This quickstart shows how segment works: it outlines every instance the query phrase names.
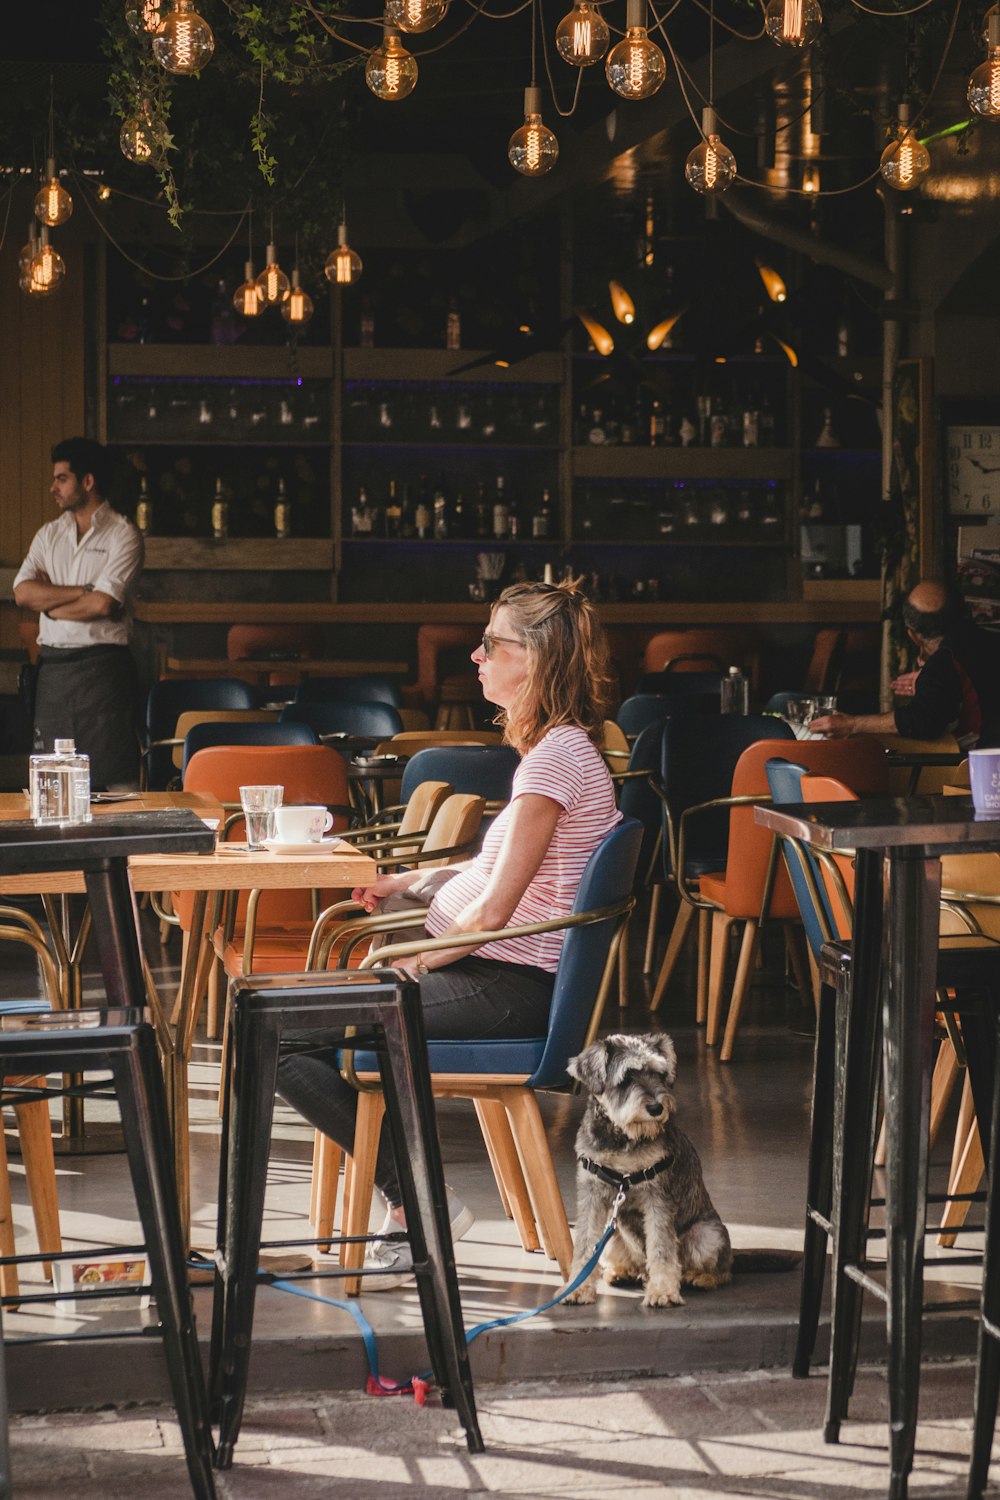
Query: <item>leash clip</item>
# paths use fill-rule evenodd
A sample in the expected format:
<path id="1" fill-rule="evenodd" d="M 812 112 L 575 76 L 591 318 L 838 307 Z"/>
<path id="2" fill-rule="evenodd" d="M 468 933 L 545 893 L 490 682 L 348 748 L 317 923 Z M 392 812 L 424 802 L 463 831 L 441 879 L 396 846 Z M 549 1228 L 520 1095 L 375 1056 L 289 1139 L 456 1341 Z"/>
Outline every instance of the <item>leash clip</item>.
<path id="1" fill-rule="evenodd" d="M 622 1207 L 625 1201 L 630 1185 L 628 1181 L 624 1180 L 619 1183 L 614 1201 L 611 1210 L 607 1227 L 609 1230 L 615 1227 Z"/>

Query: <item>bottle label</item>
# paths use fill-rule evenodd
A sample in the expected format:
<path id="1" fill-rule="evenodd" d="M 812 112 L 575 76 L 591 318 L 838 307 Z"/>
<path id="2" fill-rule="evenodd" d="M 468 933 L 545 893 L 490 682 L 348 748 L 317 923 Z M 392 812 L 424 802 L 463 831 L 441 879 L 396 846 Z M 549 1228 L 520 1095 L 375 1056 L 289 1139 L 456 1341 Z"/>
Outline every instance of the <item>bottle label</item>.
<path id="1" fill-rule="evenodd" d="M 493 533 L 496 538 L 501 539 L 507 537 L 509 517 L 507 506 L 503 504 L 496 504 L 493 509 Z"/>
<path id="2" fill-rule="evenodd" d="M 532 519 L 532 536 L 537 539 L 539 538 L 543 539 L 549 537 L 549 520 L 548 515 L 544 512 L 536 512 Z"/>
<path id="3" fill-rule="evenodd" d="M 136 514 L 136 526 L 138 530 L 144 534 L 148 534 L 151 530 L 152 518 L 152 503 L 148 501 L 140 501 L 137 507 Z"/>
<path id="4" fill-rule="evenodd" d="M 290 530 L 290 507 L 288 503 L 279 502 L 275 505 L 274 514 L 275 533 L 280 538 L 288 537 Z"/>
<path id="5" fill-rule="evenodd" d="M 223 501 L 217 501 L 212 505 L 211 520 L 213 535 L 216 539 L 225 539 L 228 529 L 228 504 Z"/>

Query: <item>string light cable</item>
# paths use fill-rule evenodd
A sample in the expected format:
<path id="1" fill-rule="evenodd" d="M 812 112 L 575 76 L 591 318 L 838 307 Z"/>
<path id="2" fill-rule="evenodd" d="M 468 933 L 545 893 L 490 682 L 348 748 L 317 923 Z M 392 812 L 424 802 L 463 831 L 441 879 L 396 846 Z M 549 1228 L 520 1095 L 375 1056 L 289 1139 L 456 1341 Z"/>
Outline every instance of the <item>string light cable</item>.
<path id="1" fill-rule="evenodd" d="M 887 19 L 904 18 L 928 8 L 936 0 L 922 0 L 917 4 L 905 10 L 879 10 L 866 5 L 860 0 L 850 0 L 856 9 L 880 19 Z"/>
<path id="2" fill-rule="evenodd" d="M 561 118 L 569 118 L 574 115 L 578 106 L 583 78 L 583 69 L 578 69 L 574 87 L 571 106 L 567 109 L 562 109 L 559 104 L 555 81 L 553 77 L 546 27 L 542 26 L 542 47 L 544 67 L 549 86 L 549 91 L 554 111 Z"/>
<path id="3" fill-rule="evenodd" d="M 126 251 L 103 221 L 102 216 L 96 211 L 87 194 L 82 194 L 84 205 L 107 240 L 128 263 L 155 281 L 170 283 L 183 282 L 202 275 L 219 261 L 227 252 L 235 240 L 251 209 L 251 199 L 240 213 L 237 223 L 219 251 L 197 269 L 191 269 L 181 274 L 169 275 L 158 273 L 145 266 Z"/>

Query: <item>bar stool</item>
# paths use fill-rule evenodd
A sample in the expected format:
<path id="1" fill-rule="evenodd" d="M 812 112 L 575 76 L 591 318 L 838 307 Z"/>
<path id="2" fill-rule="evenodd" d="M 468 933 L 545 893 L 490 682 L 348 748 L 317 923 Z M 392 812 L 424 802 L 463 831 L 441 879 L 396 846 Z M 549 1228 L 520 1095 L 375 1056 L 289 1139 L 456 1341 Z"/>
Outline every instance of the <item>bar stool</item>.
<path id="1" fill-rule="evenodd" d="M 446 1406 L 456 1407 L 471 1452 L 483 1452 L 461 1309 L 427 1060 L 427 1046 L 417 985 L 386 974 L 299 974 L 235 979 L 230 990 L 230 1025 L 223 1072 L 225 1086 L 210 1385 L 219 1425 L 217 1467 L 229 1468 L 240 1429 L 247 1385 L 277 1069 L 281 1051 L 308 1046 L 308 1033 L 321 1033 L 327 1046 L 331 1028 L 351 1028 L 351 1045 L 373 1048 L 379 1053 L 388 1121 L 406 1219 L 431 1366 Z"/>
<path id="2" fill-rule="evenodd" d="M 17 1031 L 0 1030 L 0 1079 L 13 1075 L 109 1073 L 121 1115 L 126 1148 L 179 1423 L 193 1492 L 198 1500 L 214 1500 L 213 1451 L 206 1389 L 201 1365 L 187 1276 L 184 1238 L 180 1221 L 163 1077 L 153 1029 L 138 1010 L 55 1011 L 23 1018 Z M 60 1086 L 47 1089 L 7 1085 L 0 1096 L 1 1103 L 56 1097 L 67 1091 Z M 19 1304 L 52 1301 L 57 1294 L 19 1295 Z M 106 1091 L 107 1080 L 81 1085 L 87 1092 Z M 13 1257 L 19 1263 L 41 1260 L 41 1254 Z M 5 1461 L 0 1433 L 0 1466 Z"/>
<path id="3" fill-rule="evenodd" d="M 987 1484 L 993 1438 L 1000 1395 L 1000 1192 L 995 1173 L 990 1173 L 987 1197 L 986 1231 L 974 1408 L 972 1448 L 966 1500 L 979 1500 Z M 1000 1088 L 994 1086 L 990 1139 L 995 1146 L 1000 1128 Z M 997 1054 L 1000 1057 L 1000 1017 L 998 1017 Z"/>

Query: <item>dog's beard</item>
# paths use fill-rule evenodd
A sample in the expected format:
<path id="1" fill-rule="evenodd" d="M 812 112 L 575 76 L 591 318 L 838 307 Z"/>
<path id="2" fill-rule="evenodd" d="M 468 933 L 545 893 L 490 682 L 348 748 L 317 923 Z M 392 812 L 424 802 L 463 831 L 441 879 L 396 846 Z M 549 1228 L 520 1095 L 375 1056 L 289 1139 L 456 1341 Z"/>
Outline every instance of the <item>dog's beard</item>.
<path id="1" fill-rule="evenodd" d="M 645 1090 L 631 1088 L 624 1090 L 612 1090 L 598 1096 L 596 1101 L 615 1129 L 631 1140 L 653 1139 L 662 1133 L 673 1113 L 675 1105 L 674 1097 L 669 1093 L 651 1095 Z M 662 1113 L 656 1116 L 649 1116 L 648 1105 L 654 1100 L 662 1106 Z"/>

